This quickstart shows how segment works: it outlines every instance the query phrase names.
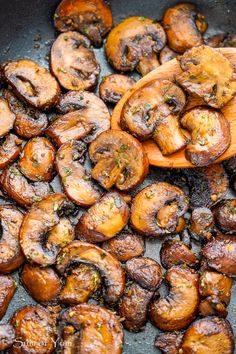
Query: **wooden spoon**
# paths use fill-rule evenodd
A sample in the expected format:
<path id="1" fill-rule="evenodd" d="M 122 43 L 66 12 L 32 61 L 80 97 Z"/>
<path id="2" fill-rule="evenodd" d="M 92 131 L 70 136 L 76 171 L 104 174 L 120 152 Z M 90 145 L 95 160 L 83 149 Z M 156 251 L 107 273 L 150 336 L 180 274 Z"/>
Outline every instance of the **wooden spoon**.
<path id="1" fill-rule="evenodd" d="M 117 104 L 113 112 L 111 120 L 111 129 L 120 129 L 120 118 L 123 107 L 126 102 L 135 91 L 141 88 L 148 83 L 156 79 L 167 79 L 174 80 L 175 76 L 182 72 L 179 63 L 176 59 L 173 59 L 148 74 L 136 83 L 121 99 Z M 149 139 L 148 141 L 142 142 L 148 156 L 150 164 L 161 167 L 184 168 L 196 167 L 189 162 L 185 157 L 185 151 L 184 149 L 176 153 L 169 156 L 163 156 L 155 142 Z M 231 140 L 231 144 L 224 154 L 219 157 L 214 163 L 219 162 L 236 155 L 236 96 L 221 109 L 226 118 L 230 122 Z M 220 48 L 220 50 L 224 56 L 228 58 L 232 65 L 236 68 L 236 48 Z M 195 98 L 190 98 L 186 109 L 199 105 L 204 104 L 203 100 Z"/>

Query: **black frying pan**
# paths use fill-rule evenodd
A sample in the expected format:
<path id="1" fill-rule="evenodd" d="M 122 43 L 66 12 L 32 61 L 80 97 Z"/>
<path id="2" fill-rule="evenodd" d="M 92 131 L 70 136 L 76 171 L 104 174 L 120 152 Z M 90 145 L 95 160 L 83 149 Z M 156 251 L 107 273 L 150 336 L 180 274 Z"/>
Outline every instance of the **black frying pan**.
<path id="1" fill-rule="evenodd" d="M 60 0 L 0 0 L 0 63 L 9 59 L 24 58 L 30 58 L 45 66 L 48 66 L 47 56 L 49 52 L 51 44 L 56 36 L 53 26 L 52 20 L 55 9 Z M 235 32 L 236 28 L 235 24 L 236 0 L 197 0 L 193 2 L 198 5 L 199 10 L 205 15 L 209 26 L 208 33 L 210 34 L 221 31 Z M 115 25 L 123 19 L 127 17 L 136 15 L 150 17 L 154 19 L 161 19 L 164 11 L 168 7 L 179 2 L 174 0 L 110 0 Z M 158 352 L 153 346 L 155 336 L 159 331 L 148 323 L 144 331 L 137 334 L 125 332 L 125 339 L 124 354 L 153 354 Z M 34 302 L 25 291 L 23 287 L 19 285 L 18 289 L 8 309 L 7 313 L 1 322 L 6 322 L 12 315 L 15 310 L 26 305 Z M 232 294 L 228 318 L 231 323 L 236 335 L 236 289 L 234 285 L 234 290 Z M 154 242 L 150 240 L 146 242 L 146 255 L 158 260 L 160 246 L 160 242 L 156 240 Z M 153 169 L 149 180 L 167 180 L 171 172 L 166 170 Z M 95 50 L 102 67 L 101 77 L 112 71 L 104 58 L 103 49 Z M 57 182 L 54 187 L 57 191 Z"/>

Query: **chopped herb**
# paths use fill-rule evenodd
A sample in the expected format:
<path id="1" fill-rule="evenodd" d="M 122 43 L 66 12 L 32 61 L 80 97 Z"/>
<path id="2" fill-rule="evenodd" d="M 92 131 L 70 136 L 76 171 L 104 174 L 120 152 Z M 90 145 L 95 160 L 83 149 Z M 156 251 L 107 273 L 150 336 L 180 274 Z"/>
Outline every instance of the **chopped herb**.
<path id="1" fill-rule="evenodd" d="M 125 144 L 122 144 L 120 147 L 119 152 L 123 152 L 127 150 L 128 148 L 129 147 Z"/>
<path id="2" fill-rule="evenodd" d="M 59 17 L 59 15 L 55 13 L 54 16 L 54 20 L 57 20 Z"/>
<path id="3" fill-rule="evenodd" d="M 57 69 L 58 72 L 61 72 L 65 74 L 67 73 L 67 70 L 63 69 L 65 68 L 59 67 Z"/>
<path id="4" fill-rule="evenodd" d="M 119 158 L 115 158 L 114 161 L 116 165 L 120 168 L 121 168 L 121 160 Z"/>
<path id="5" fill-rule="evenodd" d="M 232 208 L 231 209 L 232 214 L 236 214 L 236 207 L 234 207 Z"/>
<path id="6" fill-rule="evenodd" d="M 42 198 L 41 197 L 33 196 L 32 195 L 32 199 L 34 202 L 38 202 L 41 201 Z"/>
<path id="7" fill-rule="evenodd" d="M 59 154 L 58 158 L 59 160 L 63 160 L 65 158 L 65 154 Z"/>
<path id="8" fill-rule="evenodd" d="M 19 320 L 16 320 L 14 324 L 14 327 L 17 328 L 19 327 Z"/>
<path id="9" fill-rule="evenodd" d="M 77 152 L 76 152 L 72 155 L 72 159 L 73 161 L 78 160 L 81 156 L 81 154 Z"/>
<path id="10" fill-rule="evenodd" d="M 90 176 L 86 175 L 83 175 L 82 179 L 83 177 L 83 180 L 88 181 L 90 180 Z"/>
<path id="11" fill-rule="evenodd" d="M 69 37 L 68 39 L 68 36 L 65 35 L 64 38 L 65 41 L 68 41 Z"/>
<path id="12" fill-rule="evenodd" d="M 69 168 L 65 167 L 64 169 L 65 177 L 70 176 L 72 174 L 72 170 Z"/>
<path id="13" fill-rule="evenodd" d="M 147 199 L 152 199 L 154 197 L 155 193 L 152 191 L 148 191 L 150 192 L 146 192 L 145 195 Z"/>
<path id="14" fill-rule="evenodd" d="M 197 76 L 195 75 L 190 75 L 189 78 L 191 80 L 193 80 L 197 78 Z"/>
<path id="15" fill-rule="evenodd" d="M 164 96 L 164 102 L 168 104 L 174 103 L 173 102 L 173 97 L 168 95 Z"/>
<path id="16" fill-rule="evenodd" d="M 139 17 L 139 19 L 138 17 L 139 21 L 144 22 L 146 18 L 144 17 Z"/>
<path id="17" fill-rule="evenodd" d="M 141 111 L 141 106 L 134 106 L 131 110 L 131 111 L 133 114 L 137 113 Z"/>
<path id="18" fill-rule="evenodd" d="M 100 254 L 101 259 L 103 260 L 106 256 L 106 254 L 104 252 Z"/>
<path id="19" fill-rule="evenodd" d="M 121 208 L 122 206 L 122 202 L 120 198 L 118 197 L 114 197 L 114 201 L 115 205 L 117 208 Z"/>

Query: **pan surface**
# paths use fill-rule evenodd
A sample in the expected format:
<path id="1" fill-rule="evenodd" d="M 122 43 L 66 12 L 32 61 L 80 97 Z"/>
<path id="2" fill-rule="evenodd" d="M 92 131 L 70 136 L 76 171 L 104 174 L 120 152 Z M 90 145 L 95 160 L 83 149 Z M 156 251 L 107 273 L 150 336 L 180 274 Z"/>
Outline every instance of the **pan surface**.
<path id="1" fill-rule="evenodd" d="M 51 45 L 57 35 L 53 27 L 52 17 L 59 0 L 0 0 L 0 63 L 9 59 L 26 58 L 30 58 L 47 67 L 48 65 L 48 56 Z M 236 0 L 199 0 L 194 2 L 205 16 L 209 25 L 208 33 L 212 34 L 221 31 L 235 32 L 235 22 Z M 150 17 L 154 19 L 161 19 L 165 9 L 178 1 L 171 0 L 110 0 L 115 25 L 123 19 L 127 17 L 136 15 Z M 137 334 L 125 332 L 125 344 L 123 354 L 154 354 L 159 352 L 153 347 L 154 339 L 158 330 L 148 323 L 144 331 Z M 19 283 L 18 289 L 14 297 L 9 306 L 7 313 L 1 322 L 6 322 L 18 308 L 34 302 Z M 157 260 L 159 259 L 160 240 L 146 240 L 146 251 L 145 255 Z M 228 307 L 229 313 L 228 318 L 236 335 L 236 288 L 234 284 L 230 306 Z M 163 180 L 168 181 L 170 176 L 174 174 L 169 170 L 153 169 L 147 183 L 151 181 Z M 107 63 L 104 56 L 103 49 L 96 49 L 95 52 L 102 68 L 101 77 L 113 71 Z M 58 189 L 58 184 L 56 179 L 52 184 L 56 192 Z M 14 275 L 18 280 L 18 274 Z M 161 292 L 166 290 L 161 288 Z"/>

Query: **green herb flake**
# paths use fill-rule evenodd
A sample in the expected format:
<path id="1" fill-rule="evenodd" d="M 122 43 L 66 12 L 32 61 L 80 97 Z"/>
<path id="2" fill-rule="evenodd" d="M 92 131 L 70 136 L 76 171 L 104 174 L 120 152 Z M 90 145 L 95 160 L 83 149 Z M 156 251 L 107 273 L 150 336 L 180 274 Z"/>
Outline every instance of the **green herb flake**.
<path id="1" fill-rule="evenodd" d="M 114 162 L 117 166 L 117 167 L 121 168 L 121 160 L 119 158 L 115 158 L 114 161 Z"/>
<path id="2" fill-rule="evenodd" d="M 122 144 L 120 147 L 119 152 L 125 152 L 128 148 L 129 147 L 125 144 Z"/>
<path id="3" fill-rule="evenodd" d="M 65 177 L 67 177 L 71 175 L 72 173 L 72 169 L 67 167 L 65 167 L 64 170 Z"/>
<path id="4" fill-rule="evenodd" d="M 189 78 L 191 80 L 193 80 L 197 78 L 197 76 L 195 75 L 190 75 Z"/>
<path id="5" fill-rule="evenodd" d="M 106 256 L 106 254 L 104 252 L 100 254 L 101 259 L 103 260 Z"/>
<path id="6" fill-rule="evenodd" d="M 58 67 L 57 70 L 59 72 L 61 72 L 65 74 L 67 73 L 67 70 L 61 67 Z"/>
<path id="7" fill-rule="evenodd" d="M 150 192 L 146 192 L 145 195 L 147 199 L 152 199 L 154 197 L 155 193 L 152 191 L 148 191 Z"/>
<path id="8" fill-rule="evenodd" d="M 168 104 L 174 103 L 173 102 L 173 97 L 168 95 L 164 96 L 164 102 Z"/>
<path id="9" fill-rule="evenodd" d="M 14 327 L 17 328 L 19 327 L 19 320 L 16 320 L 14 324 Z"/>
<path id="10" fill-rule="evenodd" d="M 142 16 L 143 17 L 139 17 L 138 19 L 139 21 L 143 22 L 147 19 L 146 18 Z"/>

